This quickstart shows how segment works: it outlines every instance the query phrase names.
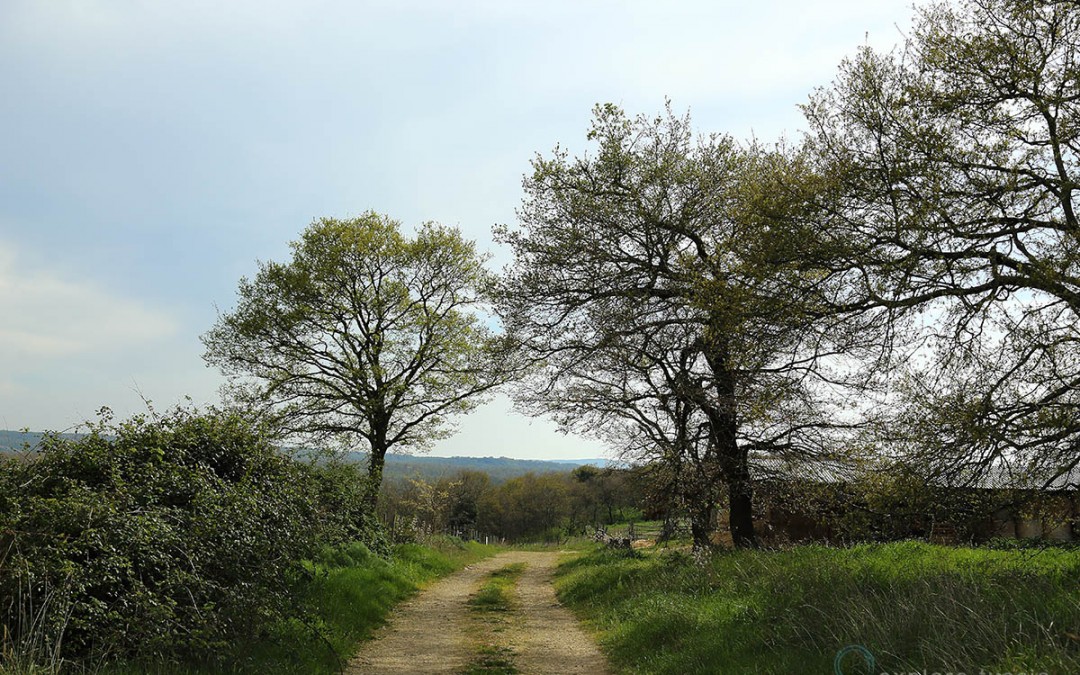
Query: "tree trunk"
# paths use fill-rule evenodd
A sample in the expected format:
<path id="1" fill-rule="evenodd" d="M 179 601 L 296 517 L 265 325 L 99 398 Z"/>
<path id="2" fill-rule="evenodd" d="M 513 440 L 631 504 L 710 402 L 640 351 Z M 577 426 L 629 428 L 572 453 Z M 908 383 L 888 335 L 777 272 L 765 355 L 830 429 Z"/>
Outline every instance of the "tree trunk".
<path id="1" fill-rule="evenodd" d="M 372 447 L 369 457 L 368 476 L 364 496 L 364 506 L 366 515 L 373 517 L 375 515 L 382 482 L 385 459 L 386 449 Z"/>
<path id="2" fill-rule="evenodd" d="M 738 548 L 748 548 L 757 546 L 752 514 L 753 492 L 749 471 L 747 450 L 739 445 L 737 435 L 738 424 L 736 400 L 735 377 L 729 365 L 725 347 L 712 345 L 705 349 L 706 358 L 713 372 L 717 395 L 717 405 L 708 414 L 712 439 L 717 453 L 723 476 L 729 491 L 729 525 L 734 545 Z"/>
<path id="3" fill-rule="evenodd" d="M 729 494 L 729 525 L 734 545 L 738 548 L 747 548 L 756 547 L 757 543 L 753 520 L 752 502 L 753 490 L 748 469 L 746 452 L 741 452 L 740 456 L 735 459 L 734 466 L 727 478 Z"/>
<path id="4" fill-rule="evenodd" d="M 753 520 L 753 488 L 748 463 L 748 452 L 738 444 L 735 432 L 736 423 L 733 415 L 720 415 L 716 421 L 720 428 L 720 433 L 714 437 L 724 480 L 728 489 L 729 497 L 729 526 L 734 546 L 738 548 L 747 548 L 756 547 L 757 543 Z"/>
<path id="5" fill-rule="evenodd" d="M 376 518 L 376 510 L 380 493 L 386 454 L 388 449 L 387 438 L 389 423 L 388 415 L 380 415 L 370 420 L 373 433 L 369 438 L 370 446 L 368 473 L 368 483 L 365 490 L 364 505 L 366 513 L 369 517 Z"/>
<path id="6" fill-rule="evenodd" d="M 713 547 L 712 534 L 715 529 L 716 515 L 716 509 L 713 500 L 703 499 L 697 500 L 691 505 L 691 528 L 694 550 L 705 550 Z"/>

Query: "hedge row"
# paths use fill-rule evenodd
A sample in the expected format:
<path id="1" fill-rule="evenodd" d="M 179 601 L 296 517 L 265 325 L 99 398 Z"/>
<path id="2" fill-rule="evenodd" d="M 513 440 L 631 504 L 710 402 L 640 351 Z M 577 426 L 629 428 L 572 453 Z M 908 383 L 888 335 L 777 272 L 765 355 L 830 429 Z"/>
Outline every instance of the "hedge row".
<path id="1" fill-rule="evenodd" d="M 139 416 L 116 425 L 106 418 L 77 440 L 48 435 L 39 447 L 23 456 L 0 459 L 0 619 L 3 623 L 3 655 L 30 661 L 128 659 L 183 660 L 233 642 L 249 640 L 276 620 L 304 611 L 294 603 L 294 590 L 305 572 L 301 562 L 327 546 L 360 539 L 377 550 L 381 545 L 374 524 L 363 517 L 361 476 L 351 466 L 322 466 L 289 458 L 272 444 L 268 435 L 247 415 L 233 411 L 176 409 L 164 415 Z"/>

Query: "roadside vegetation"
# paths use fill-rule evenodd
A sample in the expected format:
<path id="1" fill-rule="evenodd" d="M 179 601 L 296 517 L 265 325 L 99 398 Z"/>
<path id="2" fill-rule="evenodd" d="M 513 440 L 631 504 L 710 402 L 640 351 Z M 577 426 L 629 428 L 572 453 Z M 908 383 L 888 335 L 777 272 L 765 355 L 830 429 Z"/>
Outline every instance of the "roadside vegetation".
<path id="1" fill-rule="evenodd" d="M 32 455 L 3 458 L 0 468 L 0 670 L 16 673 L 94 670 L 125 663 L 136 672 L 298 672 L 335 672 L 356 641 L 367 635 L 393 605 L 426 581 L 491 552 L 487 547 L 448 540 L 437 550 L 410 545 L 392 546 L 363 506 L 365 480 L 357 467 L 296 461 L 275 448 L 256 420 L 236 411 L 176 409 L 164 414 L 150 414 L 115 424 L 106 416 L 84 436 L 76 439 L 48 436 Z"/>
<path id="2" fill-rule="evenodd" d="M 745 673 L 831 672 L 838 652 L 849 645 L 863 645 L 877 661 L 873 672 L 1005 672 L 1080 673 L 1080 548 L 1043 547 L 980 548 L 948 547 L 909 541 L 842 548 L 810 545 L 784 550 L 740 550 L 696 557 L 677 550 L 635 552 L 598 549 L 561 565 L 557 584 L 560 598 L 593 628 L 603 648 L 620 672 L 643 674 L 715 673 L 722 663 L 722 672 Z M 846 656 L 844 673 L 865 673 L 860 653 Z"/>
<path id="3" fill-rule="evenodd" d="M 358 543 L 326 551 L 317 560 L 306 565 L 312 573 L 311 580 L 298 591 L 300 602 L 311 610 L 309 615 L 288 618 L 272 627 L 261 642 L 243 645 L 231 654 L 230 662 L 238 672 L 263 673 L 295 673 L 330 674 L 339 673 L 358 645 L 383 624 L 393 607 L 429 583 L 493 553 L 494 547 L 446 538 L 428 540 L 425 545 L 405 544 L 396 546 L 390 556 L 377 556 Z M 220 672 L 213 665 L 200 672 Z"/>

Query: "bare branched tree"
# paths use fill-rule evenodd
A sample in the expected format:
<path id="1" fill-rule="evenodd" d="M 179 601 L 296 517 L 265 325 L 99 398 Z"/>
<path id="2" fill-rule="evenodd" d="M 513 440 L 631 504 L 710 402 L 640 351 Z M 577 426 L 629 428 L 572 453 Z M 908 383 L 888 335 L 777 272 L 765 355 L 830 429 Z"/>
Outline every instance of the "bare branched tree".
<path id="1" fill-rule="evenodd" d="M 953 482 L 973 481 L 1007 470 L 1016 480 L 1058 485 L 1076 475 L 1080 457 L 1080 229 L 1075 206 L 1080 177 L 1080 4 L 1047 0 L 970 0 L 924 7 L 903 50 L 884 54 L 867 49 L 844 64 L 834 85 L 817 93 L 805 110 L 812 127 L 810 144 L 821 169 L 820 216 L 813 225 L 839 254 L 831 271 L 848 293 L 838 305 L 851 312 L 889 311 L 901 316 L 921 313 L 920 324 L 930 339 L 922 366 L 909 373 L 891 443 Z"/>
<path id="2" fill-rule="evenodd" d="M 801 190 L 772 191 L 769 184 L 801 171 L 799 159 L 739 146 L 728 137 L 693 138 L 688 118 L 671 115 L 630 120 L 617 107 L 599 105 L 589 137 L 599 145 L 596 155 L 572 159 L 558 148 L 550 159 L 536 158 L 516 228 L 500 228 L 496 234 L 514 248 L 515 258 L 505 277 L 499 306 L 507 329 L 537 364 L 517 398 L 535 413 L 554 413 L 567 428 L 621 437 L 614 442 L 625 449 L 645 452 L 678 463 L 693 516 L 696 544 L 707 545 L 719 493 L 727 491 L 730 527 L 736 546 L 755 545 L 749 452 L 820 453 L 827 435 L 852 424 L 837 414 L 836 395 L 853 383 L 849 359 L 862 345 L 875 343 L 878 324 L 832 321 L 835 289 L 789 261 L 801 241 L 787 225 L 802 220 L 774 216 L 802 206 Z"/>

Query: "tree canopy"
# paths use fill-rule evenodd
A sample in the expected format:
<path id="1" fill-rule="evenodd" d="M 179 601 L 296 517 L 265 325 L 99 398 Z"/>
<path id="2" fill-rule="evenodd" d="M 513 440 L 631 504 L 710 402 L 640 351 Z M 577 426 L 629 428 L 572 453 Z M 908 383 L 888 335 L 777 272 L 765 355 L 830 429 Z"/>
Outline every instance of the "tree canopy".
<path id="1" fill-rule="evenodd" d="M 926 342 L 923 366 L 910 372 L 902 394 L 906 414 L 893 429 L 892 448 L 903 447 L 959 482 L 1000 470 L 1048 484 L 1064 476 L 1080 462 L 1076 449 L 1080 436 L 1080 230 L 1075 203 L 1080 157 L 1080 8 L 1072 2 L 969 0 L 924 7 L 903 50 L 888 54 L 865 49 L 843 65 L 838 80 L 815 95 L 805 110 L 812 127 L 809 144 L 824 178 L 815 230 L 845 254 L 834 261 L 833 274 L 843 277 L 846 296 L 839 306 L 847 312 L 887 311 L 910 315 L 920 312 L 917 329 Z"/>
<path id="2" fill-rule="evenodd" d="M 322 219 L 312 224 L 292 246 L 292 258 L 288 263 L 262 262 L 254 279 L 241 279 L 237 308 L 222 315 L 203 337 L 208 362 L 219 367 L 230 379 L 233 396 L 264 409 L 284 432 L 315 439 L 338 438 L 367 445 L 373 502 L 381 481 L 383 458 L 390 448 L 417 448 L 446 433 L 450 416 L 475 408 L 484 393 L 501 381 L 499 340 L 485 323 L 482 304 L 489 279 L 473 243 L 464 240 L 456 229 L 431 223 L 423 224 L 411 240 L 401 233 L 398 221 L 370 212 L 352 220 Z"/>
<path id="3" fill-rule="evenodd" d="M 797 170 L 794 163 L 720 135 L 694 139 L 688 118 L 667 115 L 630 119 L 614 105 L 598 106 L 589 136 L 598 146 L 596 154 L 572 159 L 562 149 L 535 160 L 516 228 L 502 227 L 496 234 L 512 246 L 516 257 L 501 287 L 500 308 L 508 334 L 532 356 L 537 366 L 517 397 L 537 412 L 555 412 L 566 428 L 609 434 L 623 447 L 674 464 L 694 515 L 696 543 L 706 545 L 721 491 L 727 489 L 731 529 L 737 545 L 753 544 L 749 452 L 813 453 L 822 450 L 820 430 L 844 426 L 832 419 L 822 366 L 828 358 L 845 353 L 872 336 L 840 324 L 825 325 L 820 288 L 798 268 L 777 266 L 773 249 L 792 245 L 785 220 L 772 220 L 768 213 L 779 206 L 761 181 Z"/>

